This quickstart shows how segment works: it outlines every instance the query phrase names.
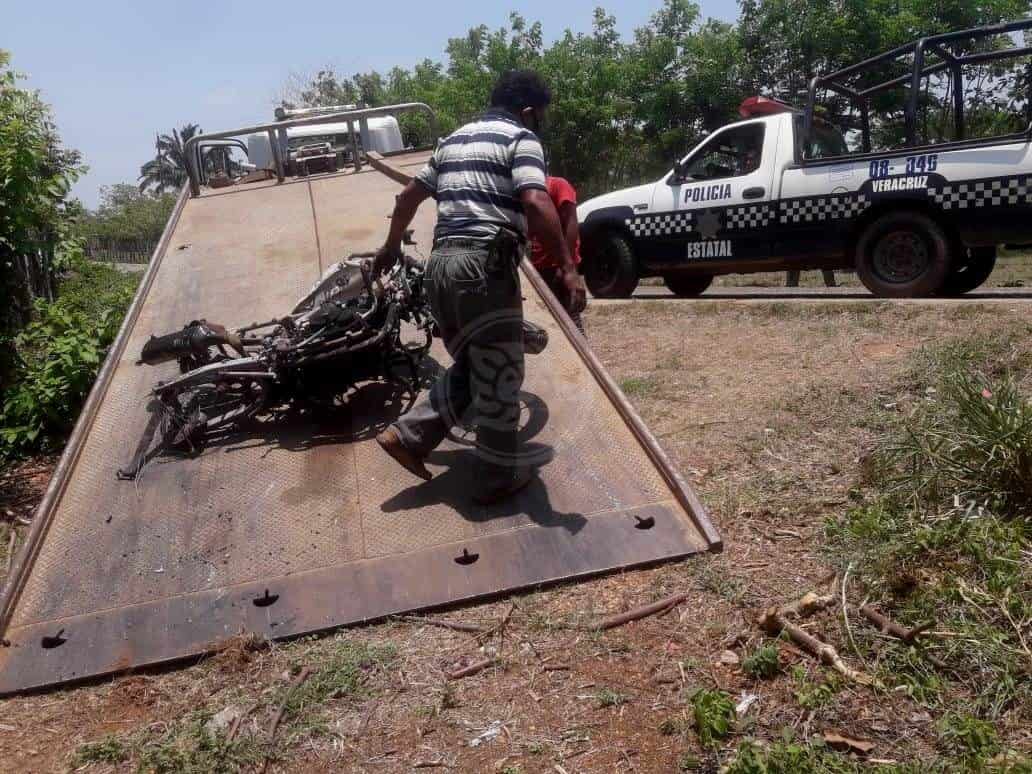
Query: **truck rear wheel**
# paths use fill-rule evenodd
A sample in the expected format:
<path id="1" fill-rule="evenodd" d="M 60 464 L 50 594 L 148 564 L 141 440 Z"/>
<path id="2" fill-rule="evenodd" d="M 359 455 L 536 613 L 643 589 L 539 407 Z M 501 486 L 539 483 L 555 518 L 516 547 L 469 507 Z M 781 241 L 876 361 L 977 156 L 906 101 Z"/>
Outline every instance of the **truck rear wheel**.
<path id="1" fill-rule="evenodd" d="M 598 235 L 591 239 L 589 248 L 586 252 L 583 271 L 587 287 L 596 298 L 626 298 L 631 296 L 637 287 L 639 279 L 636 260 L 629 241 L 623 234 L 613 231 L 609 231 Z"/>
<path id="2" fill-rule="evenodd" d="M 856 266 L 858 275 L 865 286 L 874 294 L 881 297 L 921 297 L 934 295 L 943 288 L 951 268 L 950 242 L 942 228 L 931 218 L 919 212 L 898 212 L 884 215 L 870 224 L 862 234 L 856 245 Z"/>
<path id="3" fill-rule="evenodd" d="M 952 270 L 947 277 L 940 294 L 947 296 L 961 295 L 972 291 L 984 284 L 991 274 L 995 266 L 997 251 L 995 246 L 970 248 L 966 250 L 966 259 Z"/>
<path id="4" fill-rule="evenodd" d="M 668 275 L 663 277 L 664 282 L 668 289 L 677 296 L 683 298 L 697 297 L 708 289 L 713 281 L 713 275 L 680 275 Z"/>

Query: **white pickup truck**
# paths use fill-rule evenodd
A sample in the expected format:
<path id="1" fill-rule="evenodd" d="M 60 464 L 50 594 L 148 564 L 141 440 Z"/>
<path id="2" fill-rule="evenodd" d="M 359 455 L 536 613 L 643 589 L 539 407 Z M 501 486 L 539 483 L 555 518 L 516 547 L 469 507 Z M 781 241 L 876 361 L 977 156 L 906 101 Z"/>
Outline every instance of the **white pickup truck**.
<path id="1" fill-rule="evenodd" d="M 917 84 L 945 72 L 953 78 L 950 94 L 963 94 L 963 68 L 1010 56 L 1029 55 L 1030 48 L 985 53 L 961 53 L 960 42 L 1032 28 L 1029 20 L 928 38 L 813 82 L 805 111 L 761 96 L 746 100 L 739 111 L 746 119 L 713 132 L 660 180 L 590 199 L 579 207 L 586 284 L 596 297 L 630 297 L 642 276 L 660 276 L 679 297 L 704 293 L 716 275 L 792 269 L 854 269 L 873 294 L 890 297 L 961 294 L 979 287 L 992 272 L 998 244 L 1032 244 L 1032 128 L 990 139 L 965 140 L 962 100 L 954 99 L 953 136 L 946 142 L 922 144 L 917 141 L 918 108 L 915 95 L 906 99 L 906 143 L 890 150 L 871 151 L 871 122 L 866 110 L 870 97 L 895 86 Z M 858 100 L 863 107 L 855 129 L 843 131 L 815 115 L 815 97 L 822 88 Z M 869 68 L 905 55 L 914 57 L 913 73 L 869 87 L 857 82 Z"/>

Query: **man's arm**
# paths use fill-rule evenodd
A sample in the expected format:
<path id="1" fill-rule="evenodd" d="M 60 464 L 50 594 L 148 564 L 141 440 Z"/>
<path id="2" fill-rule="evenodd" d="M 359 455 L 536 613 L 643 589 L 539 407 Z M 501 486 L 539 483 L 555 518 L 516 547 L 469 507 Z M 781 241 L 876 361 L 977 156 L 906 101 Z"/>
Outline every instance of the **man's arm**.
<path id="1" fill-rule="evenodd" d="M 374 273 L 379 274 L 391 267 L 401 253 L 401 247 L 404 234 L 414 217 L 420 205 L 431 195 L 429 189 L 422 183 L 412 179 L 397 197 L 391 219 L 390 229 L 384 245 L 377 252 L 374 264 Z"/>
<path id="2" fill-rule="evenodd" d="M 579 237 L 579 226 L 577 217 L 576 206 L 575 202 L 565 201 L 559 206 L 558 210 L 562 231 L 564 235 L 571 258 L 575 252 Z"/>
<path id="3" fill-rule="evenodd" d="M 572 254 L 557 211 L 547 191 L 535 187 L 520 192 L 520 198 L 528 223 L 530 233 L 535 234 L 540 241 L 546 253 L 556 257 L 559 262 L 559 270 L 568 295 L 568 309 L 572 315 L 584 310 L 586 303 L 586 290 L 572 258 Z"/>

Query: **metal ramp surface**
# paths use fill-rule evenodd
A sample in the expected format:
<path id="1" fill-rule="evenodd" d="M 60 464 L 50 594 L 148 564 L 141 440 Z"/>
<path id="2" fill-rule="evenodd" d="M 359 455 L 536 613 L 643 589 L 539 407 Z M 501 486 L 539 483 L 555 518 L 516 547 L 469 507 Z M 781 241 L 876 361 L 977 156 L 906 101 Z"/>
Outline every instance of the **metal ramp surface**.
<path id="1" fill-rule="evenodd" d="M 158 457 L 135 483 L 116 481 L 116 469 L 128 461 L 148 419 L 145 396 L 155 380 L 172 375 L 176 366 L 138 367 L 134 362 L 146 338 L 204 316 L 233 326 L 273 316 L 290 308 L 330 263 L 351 252 L 374 249 L 382 240 L 399 183 L 425 156 L 377 160 L 363 171 L 205 192 L 200 198 L 181 196 L 129 315 L 66 449 L 0 602 L 0 695 L 202 654 L 242 631 L 278 638 L 720 548 L 702 507 L 585 345 L 532 271 L 524 273 L 525 315 L 548 329 L 551 339 L 545 354 L 529 358 L 525 385 L 535 442 L 552 446 L 554 455 L 536 483 L 511 501 L 488 508 L 473 505 L 469 447 L 451 441 L 430 459 L 435 479 L 424 484 L 388 459 L 371 438 L 399 410 L 373 388 L 355 393 L 347 411 L 311 426 L 265 427 L 213 446 L 192 458 Z M 422 252 L 429 253 L 434 215 L 429 202 L 413 224 Z"/>

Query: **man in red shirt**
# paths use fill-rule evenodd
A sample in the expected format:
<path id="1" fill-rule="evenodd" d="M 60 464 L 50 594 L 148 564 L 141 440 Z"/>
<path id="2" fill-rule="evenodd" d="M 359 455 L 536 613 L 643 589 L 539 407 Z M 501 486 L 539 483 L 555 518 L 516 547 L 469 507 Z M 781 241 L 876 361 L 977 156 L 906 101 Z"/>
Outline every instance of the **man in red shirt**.
<path id="1" fill-rule="evenodd" d="M 566 240 L 574 264 L 579 266 L 581 259 L 579 248 L 579 229 L 576 210 L 577 197 L 575 188 L 564 178 L 550 176 L 546 178 L 547 191 L 558 212 L 562 233 Z M 531 237 L 531 253 L 530 260 L 557 298 L 569 312 L 570 306 L 568 295 L 560 270 L 560 260 L 546 251 L 539 239 L 532 232 Z M 583 334 L 584 330 L 580 312 L 570 313 L 574 323 Z"/>

